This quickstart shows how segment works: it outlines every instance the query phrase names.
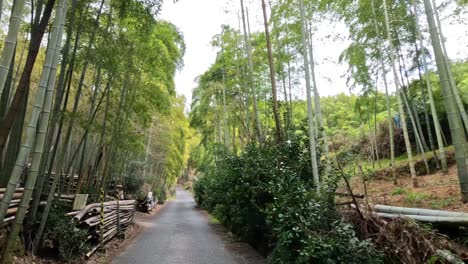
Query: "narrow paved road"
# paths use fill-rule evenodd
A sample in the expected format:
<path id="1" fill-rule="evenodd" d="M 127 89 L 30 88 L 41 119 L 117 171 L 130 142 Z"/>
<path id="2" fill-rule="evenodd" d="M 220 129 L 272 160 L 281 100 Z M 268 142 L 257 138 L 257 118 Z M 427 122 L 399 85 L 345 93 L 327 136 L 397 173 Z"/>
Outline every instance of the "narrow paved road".
<path id="1" fill-rule="evenodd" d="M 154 217 L 142 224 L 146 226 L 141 235 L 122 253 L 113 260 L 112 264 L 126 264 L 130 263 L 147 264 L 182 264 L 186 263 L 195 264 L 224 264 L 247 263 L 260 263 L 261 257 L 251 255 L 256 255 L 252 249 L 244 250 L 230 250 L 228 244 L 214 228 L 207 217 L 195 207 L 195 203 L 190 193 L 178 188 L 176 194 L 176 200 L 170 202 Z"/>

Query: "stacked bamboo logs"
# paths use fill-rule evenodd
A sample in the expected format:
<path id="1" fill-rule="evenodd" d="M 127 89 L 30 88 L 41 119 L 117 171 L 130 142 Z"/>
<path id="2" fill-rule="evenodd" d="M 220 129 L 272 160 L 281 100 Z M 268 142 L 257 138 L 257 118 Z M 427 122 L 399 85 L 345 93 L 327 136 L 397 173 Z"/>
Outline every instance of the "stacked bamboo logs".
<path id="1" fill-rule="evenodd" d="M 20 202 L 23 195 L 24 188 L 16 188 L 15 192 L 11 201 L 10 202 L 9 207 L 7 211 L 6 217 L 3 222 L 0 226 L 3 226 L 8 224 L 14 220 L 18 209 L 18 206 Z M 0 199 L 2 199 L 6 190 L 6 188 L 0 188 Z"/>
<path id="2" fill-rule="evenodd" d="M 68 216 L 73 216 L 73 221 L 77 227 L 84 230 L 88 230 L 88 234 L 87 241 L 93 241 L 95 246 L 86 254 L 87 259 L 101 246 L 101 232 L 103 232 L 103 243 L 106 243 L 118 234 L 118 230 L 125 231 L 133 221 L 135 211 L 135 207 L 137 203 L 135 200 L 123 200 L 118 202 L 116 201 L 104 202 L 103 229 L 100 225 L 101 215 L 101 203 L 88 204 L 86 207 L 79 211 L 67 213 Z"/>

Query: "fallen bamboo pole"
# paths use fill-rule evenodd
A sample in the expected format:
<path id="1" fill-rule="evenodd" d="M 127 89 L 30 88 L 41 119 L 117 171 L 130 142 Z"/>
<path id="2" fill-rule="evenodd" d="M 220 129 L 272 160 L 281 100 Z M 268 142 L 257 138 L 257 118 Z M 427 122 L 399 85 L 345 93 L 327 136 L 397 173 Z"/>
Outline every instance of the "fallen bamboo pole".
<path id="1" fill-rule="evenodd" d="M 11 216 L 11 217 L 6 218 L 3 220 L 3 224 L 6 224 L 14 220 L 15 218 L 15 216 Z"/>
<path id="2" fill-rule="evenodd" d="M 414 215 L 395 214 L 385 213 L 373 212 L 373 214 L 380 217 L 392 219 L 401 218 L 407 218 L 423 222 L 433 223 L 444 224 L 451 224 L 468 225 L 468 218 L 456 217 L 436 216 Z"/>
<path id="3" fill-rule="evenodd" d="M 23 194 L 22 192 L 16 192 L 18 193 L 14 193 L 12 199 L 18 199 L 22 198 Z M 4 195 L 3 193 L 0 193 L 0 199 L 3 199 Z"/>
<path id="4" fill-rule="evenodd" d="M 18 207 L 13 207 L 15 208 L 9 208 L 7 211 L 6 215 L 8 216 L 15 215 L 17 213 Z"/>
<path id="5" fill-rule="evenodd" d="M 468 218 L 468 213 L 459 212 L 455 212 L 436 210 L 416 208 L 411 208 L 401 207 L 382 205 L 375 205 L 372 207 L 374 211 L 381 213 L 399 214 L 406 215 L 420 215 L 425 216 L 448 217 L 461 217 Z"/>
<path id="6" fill-rule="evenodd" d="M 66 212 L 65 216 L 73 216 L 77 215 L 80 211 L 75 211 L 67 213 Z"/>
<path id="7" fill-rule="evenodd" d="M 16 188 L 15 192 L 23 192 L 24 190 L 24 188 Z M 5 193 L 6 192 L 6 188 L 0 188 L 0 193 Z"/>

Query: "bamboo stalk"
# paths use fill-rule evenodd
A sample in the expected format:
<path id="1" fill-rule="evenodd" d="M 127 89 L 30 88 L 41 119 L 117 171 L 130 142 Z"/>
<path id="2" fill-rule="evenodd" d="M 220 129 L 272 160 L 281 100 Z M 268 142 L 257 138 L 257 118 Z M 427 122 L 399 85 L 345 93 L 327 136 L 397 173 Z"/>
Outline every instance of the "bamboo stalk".
<path id="1" fill-rule="evenodd" d="M 462 217 L 441 217 L 437 216 L 415 215 L 410 215 L 394 214 L 386 213 L 374 212 L 374 215 L 385 218 L 393 219 L 400 218 L 407 218 L 423 222 L 435 223 L 444 224 L 452 224 L 467 225 L 468 223 L 468 218 Z"/>
<path id="2" fill-rule="evenodd" d="M 436 210 L 425 209 L 415 208 L 411 208 L 391 206 L 381 205 L 375 205 L 374 207 L 373 205 L 373 210 L 380 213 L 398 214 L 407 215 L 417 215 L 426 216 L 445 217 L 449 217 L 464 218 L 468 219 L 468 213 L 459 212 L 455 212 Z"/>
<path id="3" fill-rule="evenodd" d="M 72 212 L 67 213 L 64 215 L 69 216 L 73 216 L 77 215 L 80 211 L 74 211 Z"/>

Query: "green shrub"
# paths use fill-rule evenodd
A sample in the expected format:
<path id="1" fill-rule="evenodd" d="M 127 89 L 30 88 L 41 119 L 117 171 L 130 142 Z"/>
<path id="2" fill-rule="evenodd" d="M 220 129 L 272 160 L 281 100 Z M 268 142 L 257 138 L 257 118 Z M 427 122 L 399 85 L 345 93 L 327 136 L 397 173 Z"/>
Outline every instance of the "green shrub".
<path id="1" fill-rule="evenodd" d="M 163 187 L 157 187 L 153 190 L 153 194 L 157 199 L 159 204 L 162 204 L 166 202 L 167 198 L 167 192 L 165 188 Z"/>
<path id="2" fill-rule="evenodd" d="M 140 198 L 145 196 L 146 195 L 142 193 L 142 188 L 144 184 L 144 179 L 140 177 L 132 175 L 128 175 L 124 177 L 123 183 L 123 187 L 125 191 L 126 194 L 129 194 L 137 198 Z"/>
<path id="3" fill-rule="evenodd" d="M 75 227 L 70 217 L 65 217 L 65 213 L 69 211 L 64 205 L 56 204 L 52 207 L 48 217 L 48 221 L 43 234 L 41 243 L 41 247 L 52 249 L 58 251 L 58 255 L 67 262 L 79 257 L 89 250 L 89 246 L 85 243 L 88 235 L 86 230 L 81 230 Z"/>
<path id="4" fill-rule="evenodd" d="M 358 239 L 351 226 L 342 222 L 333 204 L 333 195 L 338 180 L 331 175 L 321 181 L 325 184 L 318 196 L 312 183 L 307 138 L 300 138 L 279 147 L 274 144 L 262 146 L 249 146 L 240 156 L 226 155 L 218 160 L 216 168 L 194 183 L 195 200 L 199 206 L 209 211 L 235 235 L 250 243 L 262 252 L 270 254 L 270 262 L 276 263 L 381 263 L 382 256 L 369 241 Z"/>

